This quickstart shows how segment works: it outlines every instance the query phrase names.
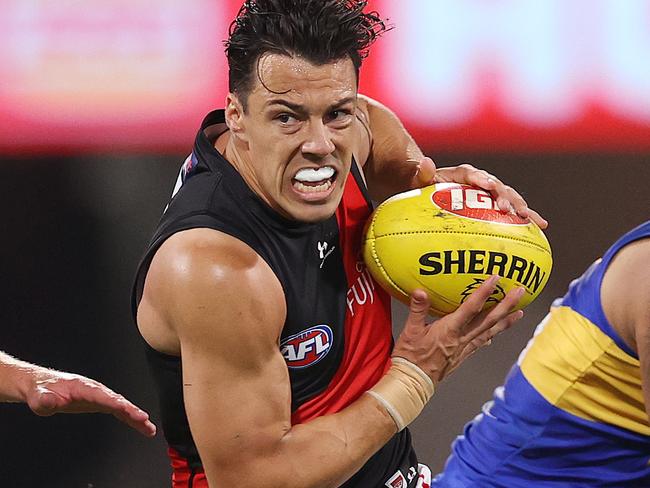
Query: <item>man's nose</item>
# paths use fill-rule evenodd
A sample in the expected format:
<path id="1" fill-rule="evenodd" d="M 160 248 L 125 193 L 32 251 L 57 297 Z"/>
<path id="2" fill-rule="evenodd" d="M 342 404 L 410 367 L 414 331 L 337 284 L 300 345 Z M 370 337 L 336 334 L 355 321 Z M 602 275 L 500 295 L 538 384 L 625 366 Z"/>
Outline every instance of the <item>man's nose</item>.
<path id="1" fill-rule="evenodd" d="M 319 121 L 311 123 L 307 137 L 302 146 L 302 150 L 303 154 L 310 154 L 320 157 L 324 157 L 332 153 L 335 149 L 335 145 L 333 144 L 329 130 L 326 125 Z"/>

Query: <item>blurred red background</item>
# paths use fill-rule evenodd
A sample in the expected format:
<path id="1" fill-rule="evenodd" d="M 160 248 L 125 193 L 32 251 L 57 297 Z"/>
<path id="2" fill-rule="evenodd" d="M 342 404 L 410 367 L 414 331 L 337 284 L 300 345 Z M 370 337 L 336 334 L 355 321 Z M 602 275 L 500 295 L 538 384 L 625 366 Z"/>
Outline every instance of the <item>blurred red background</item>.
<path id="1" fill-rule="evenodd" d="M 140 337 L 131 317 L 129 295 L 135 269 L 162 212 L 204 114 L 222 106 L 228 88 L 222 42 L 242 0 L 0 0 L 0 205 L 3 226 L 0 235 L 0 348 L 23 359 L 97 378 L 148 410 L 157 423 L 160 416 Z M 420 460 L 440 472 L 452 441 L 501 382 L 551 303 L 617 236 L 650 217 L 650 1 L 641 0 L 372 0 L 369 4 L 396 26 L 374 45 L 361 73 L 361 91 L 381 100 L 397 112 L 424 150 L 441 166 L 469 162 L 496 175 L 515 188 L 551 223 L 546 232 L 554 252 L 554 268 L 548 285 L 517 326 L 462 366 L 441 388 L 411 429 Z M 60 488 L 93 487 L 156 488 L 169 485 L 170 473 L 163 436 L 147 440 L 109 417 L 97 415 L 36 417 L 23 405 L 0 404 L 0 486 L 15 488 Z M 395 334 L 404 323 L 405 307 L 394 304 Z"/>
<path id="2" fill-rule="evenodd" d="M 448 151 L 637 151 L 650 149 L 650 3 L 642 0 L 504 1 L 450 0 L 372 0 L 369 7 L 378 9 L 396 28 L 377 42 L 362 72 L 361 91 L 381 100 L 397 112 L 414 135 L 426 148 Z M 8 153 L 88 152 L 170 152 L 186 150 L 203 113 L 221 106 L 227 90 L 227 70 L 221 41 L 227 37 L 228 26 L 241 4 L 240 0 L 196 0 L 181 3 L 170 0 L 109 1 L 77 2 L 3 0 L 3 14 L 0 18 L 0 125 L 0 151 Z"/>

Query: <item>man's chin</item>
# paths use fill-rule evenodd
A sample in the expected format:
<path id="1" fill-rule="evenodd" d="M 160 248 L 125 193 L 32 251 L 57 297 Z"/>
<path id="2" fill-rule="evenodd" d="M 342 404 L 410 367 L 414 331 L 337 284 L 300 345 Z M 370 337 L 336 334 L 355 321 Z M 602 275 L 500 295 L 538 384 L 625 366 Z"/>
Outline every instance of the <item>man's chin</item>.
<path id="1" fill-rule="evenodd" d="M 332 217 L 335 213 L 338 205 L 334 205 L 330 202 L 326 203 L 318 204 L 295 204 L 283 209 L 284 216 L 292 220 L 307 223 L 316 223 L 324 221 Z"/>

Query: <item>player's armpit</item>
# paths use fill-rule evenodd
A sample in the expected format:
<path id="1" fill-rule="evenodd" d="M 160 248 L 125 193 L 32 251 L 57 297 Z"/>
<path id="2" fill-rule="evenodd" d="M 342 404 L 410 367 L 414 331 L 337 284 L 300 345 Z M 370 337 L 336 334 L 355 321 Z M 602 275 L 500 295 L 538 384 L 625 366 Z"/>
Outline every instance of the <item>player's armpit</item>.
<path id="1" fill-rule="evenodd" d="M 268 265 L 246 245 L 231 237 L 212 230 L 198 229 L 177 234 L 161 247 L 153 261 L 145 287 L 143 302 L 157 310 L 156 317 L 162 318 L 177 335 L 183 360 L 184 401 L 193 437 L 198 448 L 209 482 L 217 486 L 293 487 L 338 486 L 356 472 L 396 432 L 395 424 L 386 411 L 367 394 L 338 414 L 322 417 L 305 424 L 292 426 L 290 414 L 290 388 L 288 370 L 279 349 L 279 337 L 286 316 L 284 295 L 280 284 Z M 159 297 L 147 295 L 152 290 L 157 290 Z"/>
<path id="2" fill-rule="evenodd" d="M 640 363 L 645 409 L 650 420 L 650 275 L 649 271 L 650 255 L 650 238 L 646 238 L 634 242 L 626 246 L 614 257 L 605 274 L 601 290 L 601 299 L 605 313 L 610 323 L 621 337 L 632 349 L 636 350 Z"/>

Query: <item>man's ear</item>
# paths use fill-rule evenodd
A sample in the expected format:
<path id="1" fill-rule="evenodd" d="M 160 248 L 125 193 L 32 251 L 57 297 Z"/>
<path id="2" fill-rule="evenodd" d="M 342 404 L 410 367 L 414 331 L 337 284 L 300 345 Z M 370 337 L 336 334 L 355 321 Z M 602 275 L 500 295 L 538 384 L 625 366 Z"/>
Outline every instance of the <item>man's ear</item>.
<path id="1" fill-rule="evenodd" d="M 226 99 L 225 114 L 225 121 L 233 136 L 245 141 L 246 141 L 246 134 L 244 120 L 244 112 L 243 107 L 238 97 L 233 93 L 229 93 Z"/>

